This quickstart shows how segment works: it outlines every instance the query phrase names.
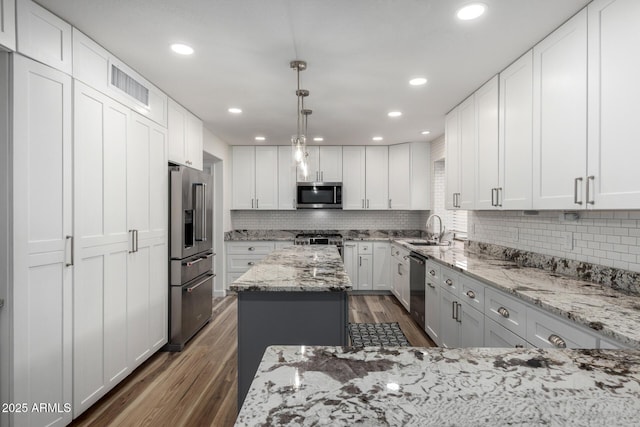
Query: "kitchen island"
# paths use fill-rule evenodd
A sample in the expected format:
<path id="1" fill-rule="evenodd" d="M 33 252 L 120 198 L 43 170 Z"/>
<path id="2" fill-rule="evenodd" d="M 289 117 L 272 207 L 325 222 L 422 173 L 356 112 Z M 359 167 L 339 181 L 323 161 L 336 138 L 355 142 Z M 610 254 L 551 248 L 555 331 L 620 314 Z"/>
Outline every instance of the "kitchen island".
<path id="1" fill-rule="evenodd" d="M 290 246 L 273 252 L 231 284 L 230 289 L 238 293 L 238 408 L 240 408 L 265 350 L 269 345 L 347 345 L 348 309 L 347 291 L 351 290 L 351 282 L 345 271 L 342 260 L 335 246 Z"/>
<path id="2" fill-rule="evenodd" d="M 386 348 L 363 348 L 274 346 L 268 348 L 236 422 L 236 426 L 274 425 L 391 426 L 485 426 L 517 425 L 636 426 L 640 417 L 640 350 L 499 349 L 495 348 L 455 349 L 398 347 Z"/>

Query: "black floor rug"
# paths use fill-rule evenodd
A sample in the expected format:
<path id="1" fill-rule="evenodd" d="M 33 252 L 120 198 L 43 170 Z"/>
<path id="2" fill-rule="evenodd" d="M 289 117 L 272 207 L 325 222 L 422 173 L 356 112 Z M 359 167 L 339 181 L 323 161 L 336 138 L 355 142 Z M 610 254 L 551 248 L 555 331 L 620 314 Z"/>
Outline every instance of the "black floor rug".
<path id="1" fill-rule="evenodd" d="M 411 346 L 397 322 L 392 323 L 349 323 L 349 333 L 352 346 L 358 347 L 371 346 Z"/>

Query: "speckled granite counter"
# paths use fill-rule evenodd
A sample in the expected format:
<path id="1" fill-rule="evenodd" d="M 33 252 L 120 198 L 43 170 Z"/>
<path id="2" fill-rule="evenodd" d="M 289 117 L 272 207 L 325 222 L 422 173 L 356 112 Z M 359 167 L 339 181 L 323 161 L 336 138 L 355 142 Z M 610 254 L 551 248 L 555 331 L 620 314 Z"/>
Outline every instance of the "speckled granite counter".
<path id="1" fill-rule="evenodd" d="M 244 291 L 299 292 L 327 291 L 331 292 L 351 290 L 352 286 L 349 276 L 345 272 L 342 260 L 335 246 L 314 245 L 312 246 L 292 246 L 274 251 L 250 269 L 230 285 L 230 290 L 238 292 Z"/>
<path id="2" fill-rule="evenodd" d="M 640 418 L 640 351 L 554 350 L 395 348 L 283 347 L 268 347 L 235 426 L 305 426 L 320 425 L 343 426 L 361 425 L 372 426 L 495 426 L 509 425 L 534 426 L 542 425 L 574 426 L 637 426 Z"/>
<path id="3" fill-rule="evenodd" d="M 462 245 L 421 247 L 412 245 L 403 239 L 395 242 L 409 249 L 457 270 L 555 314 L 574 321 L 599 333 L 634 348 L 640 348 L 640 296 L 627 294 L 609 287 L 556 274 L 537 268 L 523 267 L 511 261 L 502 260 L 465 250 Z"/>
<path id="4" fill-rule="evenodd" d="M 345 240 L 374 240 L 387 241 L 392 239 L 407 238 L 419 238 L 424 237 L 424 232 L 419 230 L 235 230 L 224 233 L 224 241 L 290 241 L 294 240 L 297 234 L 341 234 Z"/>

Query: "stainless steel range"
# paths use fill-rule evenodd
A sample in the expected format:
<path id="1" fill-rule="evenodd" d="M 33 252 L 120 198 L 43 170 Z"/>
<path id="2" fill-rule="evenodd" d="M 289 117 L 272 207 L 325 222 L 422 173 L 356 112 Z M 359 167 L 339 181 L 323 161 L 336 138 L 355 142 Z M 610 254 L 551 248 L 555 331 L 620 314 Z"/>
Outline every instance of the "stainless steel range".
<path id="1" fill-rule="evenodd" d="M 215 275 L 212 271 L 214 253 L 212 249 L 212 198 L 210 194 L 212 187 L 212 176 L 187 167 L 177 166 L 170 166 L 170 295 L 169 318 L 169 342 L 164 349 L 171 351 L 181 351 L 187 341 L 191 338 L 211 319 L 213 279 Z"/>
<path id="2" fill-rule="evenodd" d="M 294 242 L 295 245 L 335 245 L 337 248 L 341 257 L 343 256 L 343 249 L 344 239 L 341 234 L 304 233 L 296 235 Z"/>

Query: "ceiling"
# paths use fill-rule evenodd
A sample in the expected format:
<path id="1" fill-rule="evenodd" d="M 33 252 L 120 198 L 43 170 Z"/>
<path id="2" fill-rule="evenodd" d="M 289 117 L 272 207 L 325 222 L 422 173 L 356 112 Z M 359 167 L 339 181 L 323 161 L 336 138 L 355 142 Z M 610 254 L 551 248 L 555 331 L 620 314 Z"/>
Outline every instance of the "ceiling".
<path id="1" fill-rule="evenodd" d="M 286 145 L 296 130 L 296 73 L 288 65 L 292 59 L 306 60 L 309 68 L 301 73 L 302 87 L 311 91 L 304 105 L 314 111 L 308 121 L 309 136 L 322 136 L 326 145 L 392 144 L 411 141 L 433 140 L 444 132 L 444 115 L 464 98 L 587 4 L 590 0 L 482 0 L 488 7 L 487 13 L 475 21 L 459 21 L 455 16 L 457 9 L 470 0 L 49 0 L 36 1 L 84 32 L 202 119 L 211 132 L 229 144 Z M 170 50 L 169 45 L 176 42 L 188 43 L 196 50 L 192 56 L 180 56 Z M 427 77 L 428 84 L 418 87 L 410 86 L 407 80 L 417 76 Z M 243 114 L 233 115 L 226 110 L 230 107 L 241 107 Z M 393 109 L 404 114 L 396 119 L 386 116 Z M 254 138 L 259 135 L 266 137 L 266 141 L 257 143 Z M 372 142 L 372 136 L 383 136 L 382 142 Z M 429 136 L 420 135 L 422 130 L 430 130 Z"/>

